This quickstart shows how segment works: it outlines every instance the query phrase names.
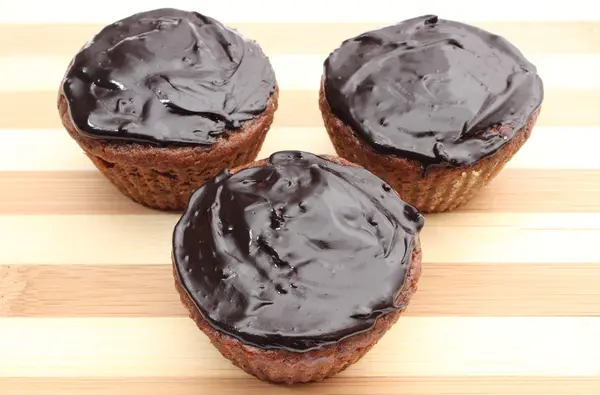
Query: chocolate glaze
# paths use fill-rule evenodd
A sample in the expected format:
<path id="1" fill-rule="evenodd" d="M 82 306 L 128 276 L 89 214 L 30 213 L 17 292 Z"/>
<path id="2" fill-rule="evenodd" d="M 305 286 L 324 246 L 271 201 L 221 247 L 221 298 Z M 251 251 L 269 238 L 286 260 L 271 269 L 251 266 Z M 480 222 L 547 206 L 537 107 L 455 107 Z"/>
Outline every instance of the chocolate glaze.
<path id="1" fill-rule="evenodd" d="M 534 66 L 516 48 L 503 38 L 474 27 L 429 15 L 408 20 L 395 25 L 362 34 L 346 41 L 327 58 L 324 67 L 324 92 L 333 114 L 349 126 L 377 152 L 396 155 L 418 161 L 425 165 L 438 164 L 453 166 L 468 165 L 497 151 L 508 142 L 540 105 L 543 97 L 543 86 Z"/>
<path id="2" fill-rule="evenodd" d="M 416 209 L 401 201 L 392 189 L 380 179 L 362 168 L 337 165 L 312 154 L 293 151 L 274 153 L 265 165 L 246 169 L 234 174 L 225 171 L 194 193 L 187 209 L 174 229 L 173 257 L 180 280 L 203 316 L 213 327 L 246 343 L 265 348 L 280 348 L 300 352 L 320 347 L 372 328 L 378 317 L 399 308 L 394 301 L 403 286 L 417 235 L 423 225 L 423 217 Z"/>
<path id="3" fill-rule="evenodd" d="M 66 75 L 62 88 L 67 99 L 72 120 L 81 133 L 90 137 L 151 143 L 156 145 L 175 144 L 213 145 L 225 132 L 241 127 L 242 123 L 262 113 L 275 86 L 275 77 L 272 67 L 257 44 L 244 38 L 215 20 L 197 13 L 170 9 L 159 9 L 134 15 L 105 27 L 76 56 Z"/>

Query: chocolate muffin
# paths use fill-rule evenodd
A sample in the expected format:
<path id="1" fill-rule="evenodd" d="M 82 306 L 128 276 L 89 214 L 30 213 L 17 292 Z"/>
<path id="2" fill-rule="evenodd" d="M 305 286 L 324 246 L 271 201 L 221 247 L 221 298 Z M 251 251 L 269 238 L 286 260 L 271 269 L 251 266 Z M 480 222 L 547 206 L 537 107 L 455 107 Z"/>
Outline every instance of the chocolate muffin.
<path id="1" fill-rule="evenodd" d="M 250 162 L 256 158 L 272 121 L 277 106 L 278 90 L 272 66 L 257 43 L 248 40 L 214 19 L 197 13 L 171 9 L 158 9 L 134 15 L 105 27 L 74 57 L 61 84 L 58 107 L 63 124 L 71 136 L 83 149 L 99 170 L 124 194 L 140 204 L 159 209 L 183 209 L 193 191 L 224 169 Z"/>
<path id="2" fill-rule="evenodd" d="M 537 119 L 543 97 L 543 85 L 534 65 L 527 60 L 519 50 L 503 38 L 472 26 L 428 15 L 412 19 L 346 40 L 325 61 L 319 103 L 327 131 L 339 155 L 372 171 L 394 187 L 403 199 L 423 212 L 435 212 L 452 210 L 470 199 L 497 174 L 527 140 Z"/>
<path id="3" fill-rule="evenodd" d="M 192 318 L 220 352 L 237 366 L 263 380 L 288 384 L 321 380 L 336 374 L 361 358 L 396 321 L 416 290 L 421 268 L 421 252 L 418 235 L 423 225 L 423 217 L 416 209 L 402 201 L 388 184 L 366 170 L 339 158 L 317 156 L 307 153 L 292 151 L 275 153 L 268 159 L 222 173 L 194 193 L 185 212 L 175 228 L 173 239 L 173 266 L 176 287 Z"/>

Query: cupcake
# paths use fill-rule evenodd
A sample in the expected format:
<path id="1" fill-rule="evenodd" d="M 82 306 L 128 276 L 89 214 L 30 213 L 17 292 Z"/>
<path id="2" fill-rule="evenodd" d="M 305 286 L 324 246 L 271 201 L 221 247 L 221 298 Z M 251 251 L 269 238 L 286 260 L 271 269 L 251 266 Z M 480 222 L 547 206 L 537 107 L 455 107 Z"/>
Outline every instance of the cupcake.
<path id="1" fill-rule="evenodd" d="M 191 317 L 222 355 L 247 372 L 263 380 L 288 384 L 321 380 L 334 375 L 360 359 L 396 321 L 416 290 L 421 268 L 421 252 L 418 235 L 423 225 L 423 217 L 416 209 L 402 201 L 388 184 L 366 170 L 341 159 L 293 151 L 274 153 L 269 159 L 256 162 L 231 171 L 224 171 L 196 191 L 173 233 L 173 265 L 176 288 Z"/>
<path id="2" fill-rule="evenodd" d="M 468 201 L 495 176 L 528 139 L 539 113 L 543 95 L 543 86 L 534 66 L 511 44 L 502 38 L 475 27 L 429 15 L 412 19 L 346 40 L 325 61 L 319 103 L 327 131 L 339 155 L 368 169 L 389 183 L 405 201 L 423 212 L 438 212 L 451 210 Z"/>
<path id="3" fill-rule="evenodd" d="M 133 15 L 105 27 L 77 53 L 69 66 L 60 88 L 58 106 L 63 125 L 97 167 L 122 193 L 140 204 L 157 209 L 183 209 L 193 191 L 224 169 L 251 162 L 256 158 L 272 121 L 277 106 L 278 90 L 272 66 L 257 44 L 244 38 L 214 19 L 197 13 L 171 9 L 159 9 Z"/>

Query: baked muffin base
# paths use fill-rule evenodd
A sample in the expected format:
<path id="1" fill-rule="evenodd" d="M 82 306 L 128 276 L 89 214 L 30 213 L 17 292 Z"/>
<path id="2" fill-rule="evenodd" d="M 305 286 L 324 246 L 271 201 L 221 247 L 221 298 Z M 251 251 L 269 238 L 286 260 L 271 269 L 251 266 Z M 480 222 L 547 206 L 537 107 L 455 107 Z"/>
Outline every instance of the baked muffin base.
<path id="1" fill-rule="evenodd" d="M 336 152 L 339 156 L 364 167 L 384 180 L 398 192 L 402 200 L 415 207 L 424 213 L 429 213 L 450 211 L 467 202 L 471 199 L 498 174 L 507 163 L 529 138 L 540 111 L 540 107 L 529 117 L 524 127 L 517 131 L 512 139 L 493 155 L 483 158 L 471 166 L 451 167 L 435 166 L 424 171 L 423 165 L 419 162 L 393 155 L 378 153 L 349 127 L 333 114 L 324 94 L 324 88 L 322 84 L 319 95 L 319 104 L 326 129 Z"/>
<path id="2" fill-rule="evenodd" d="M 417 285 L 421 272 L 422 255 L 418 235 L 415 238 L 415 244 L 404 285 L 396 300 L 397 304 L 404 306 L 403 310 L 397 310 L 378 319 L 373 327 L 367 331 L 351 336 L 333 344 L 314 350 L 303 352 L 294 352 L 281 349 L 266 349 L 252 346 L 214 328 L 202 315 L 182 284 L 174 262 L 173 267 L 175 286 L 182 302 L 189 312 L 190 317 L 222 355 L 231 361 L 234 365 L 264 381 L 282 384 L 290 384 L 320 381 L 335 375 L 361 359 L 381 338 L 398 319 L 417 290 Z M 343 165 L 350 164 L 343 159 L 324 156 L 327 160 Z M 266 161 L 262 160 L 236 169 L 232 172 L 236 172 L 248 167 L 258 166 Z"/>
<path id="3" fill-rule="evenodd" d="M 190 317 L 222 355 L 244 371 L 264 381 L 282 384 L 291 384 L 321 381 L 342 371 L 362 358 L 383 336 L 387 331 L 399 318 L 403 310 L 398 310 L 379 319 L 369 331 L 349 337 L 337 343 L 315 350 L 300 353 L 279 349 L 264 349 L 248 345 L 233 337 L 219 331 L 212 327 L 203 317 L 181 283 L 174 266 L 175 285 L 183 305 L 188 309 Z M 399 303 L 406 304 L 417 290 L 417 284 L 421 271 L 421 250 L 415 248 L 403 290 L 399 297 Z"/>
<path id="4" fill-rule="evenodd" d="M 71 136 L 81 147 L 94 164 L 121 193 L 138 203 L 151 208 L 166 210 L 183 210 L 193 192 L 199 187 L 224 169 L 239 166 L 252 161 L 257 157 L 274 117 L 278 104 L 278 86 L 269 99 L 265 111 L 254 119 L 243 124 L 241 129 L 219 139 L 216 144 L 209 147 L 199 146 L 178 146 L 174 145 L 162 147 L 139 143 L 114 141 L 91 138 L 78 132 L 70 117 L 66 97 L 60 92 L 58 103 L 58 109 L 63 125 Z"/>

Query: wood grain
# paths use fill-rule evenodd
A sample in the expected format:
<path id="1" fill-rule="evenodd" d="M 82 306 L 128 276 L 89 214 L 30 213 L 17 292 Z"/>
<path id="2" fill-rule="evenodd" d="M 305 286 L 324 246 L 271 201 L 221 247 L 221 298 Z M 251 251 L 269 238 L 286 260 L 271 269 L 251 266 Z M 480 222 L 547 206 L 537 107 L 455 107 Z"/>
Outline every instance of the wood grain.
<path id="1" fill-rule="evenodd" d="M 61 81 L 72 58 L 64 56 L 31 56 L 0 57 L 0 68 L 3 72 L 0 76 L 0 92 L 25 91 L 23 92 L 56 91 L 59 87 Z M 543 78 L 545 91 L 550 91 L 556 89 L 574 89 L 583 90 L 600 89 L 600 76 L 594 72 L 600 68 L 600 54 L 551 54 L 544 53 L 532 55 L 528 58 L 536 64 L 539 74 Z M 279 89 L 283 91 L 309 90 L 316 92 L 319 88 L 324 62 L 329 52 L 310 54 L 278 54 L 268 57 L 275 72 Z M 581 75 L 585 75 L 585 78 L 564 79 L 564 69 L 569 70 L 575 70 Z M 44 63 L 44 73 L 38 73 L 40 63 Z"/>
<path id="2" fill-rule="evenodd" d="M 379 23 L 348 23 L 340 24 L 308 23 L 304 24 L 294 23 L 232 23 L 231 27 L 235 28 L 247 37 L 257 41 L 266 53 L 326 53 L 339 46 L 342 41 L 366 31 L 381 27 Z M 524 52 L 587 53 L 600 52 L 600 23 L 593 21 L 569 22 L 474 22 L 476 26 L 493 32 L 509 39 Z M 5 48 L 4 54 L 9 56 L 34 54 L 54 56 L 59 55 L 71 56 L 104 26 L 97 24 L 45 24 L 41 25 L 0 25 L 0 48 Z M 56 37 L 41 45 L 38 37 Z"/>
<path id="3" fill-rule="evenodd" d="M 0 105 L 3 110 L 3 114 L 0 118 L 0 129 L 61 129 L 62 125 L 57 114 L 56 105 L 58 89 L 58 84 L 49 91 L 17 91 L 1 92 L 0 97 Z M 561 126 L 565 127 L 592 126 L 600 125 L 600 113 L 596 111 L 596 103 L 600 102 L 600 89 L 568 89 L 557 88 L 546 90 L 542 112 L 537 122 L 538 126 Z M 274 128 L 289 127 L 322 127 L 323 123 L 317 104 L 317 91 L 315 86 L 313 90 L 280 90 L 280 106 L 275 114 Z M 36 108 L 35 116 L 31 116 L 31 108 Z M 29 103 L 25 107 L 22 103 Z"/>
<path id="4" fill-rule="evenodd" d="M 0 171 L 11 172 L 17 171 L 38 172 L 62 172 L 95 170 L 93 163 L 87 158 L 81 149 L 64 130 L 32 130 L 10 129 L 0 131 Z M 507 165 L 507 168 L 548 170 L 552 169 L 577 170 L 585 169 L 589 170 L 600 169 L 600 156 L 596 155 L 597 147 L 600 143 L 600 127 L 550 127 L 538 126 L 526 144 Z M 266 157 L 276 150 L 293 149 L 311 151 L 317 149 L 320 154 L 335 154 L 326 132 L 322 127 L 293 127 L 285 128 L 275 127 L 270 130 L 258 157 Z M 32 139 L 37 144 L 32 144 Z"/>
<path id="5" fill-rule="evenodd" d="M 41 10 L 61 7 L 57 4 L 39 5 L 35 18 L 46 23 L 0 23 L 0 394 L 128 395 L 133 394 L 313 394 L 596 395 L 600 393 L 600 286 L 600 157 L 596 152 L 600 142 L 600 20 L 558 21 L 581 12 L 561 3 L 536 6 L 536 15 L 555 15 L 554 21 L 521 20 L 535 6 L 526 4 L 508 20 L 506 9 L 476 3 L 459 11 L 467 19 L 474 15 L 493 15 L 489 20 L 471 22 L 508 38 L 537 65 L 546 85 L 542 114 L 530 140 L 501 173 L 477 198 L 454 213 L 427 215 L 422 237 L 424 260 L 420 287 L 405 315 L 363 360 L 339 376 L 320 384 L 292 388 L 269 385 L 248 376 L 221 357 L 189 319 L 175 292 L 170 268 L 171 234 L 179 215 L 146 209 L 121 196 L 98 172 L 62 128 L 55 107 L 60 78 L 73 54 L 103 26 L 99 24 L 57 24 Z M 376 23 L 329 23 L 328 19 L 344 19 L 356 14 L 352 9 L 329 16 L 320 10 L 307 13 L 302 4 L 298 13 L 322 22 L 288 23 L 263 13 L 268 22 L 232 23 L 245 35 L 257 40 L 272 60 L 281 84 L 280 106 L 260 156 L 265 157 L 276 150 L 295 149 L 330 154 L 334 151 L 324 130 L 316 99 L 323 59 L 344 39 L 380 25 Z M 207 4 L 231 16 L 230 3 Z M 5 11 L 18 15 L 23 4 L 16 3 Z M 457 5 L 436 1 L 438 7 L 449 11 Z M 97 14 L 81 10 L 87 20 Z M 372 19 L 374 6 L 363 10 Z M 405 6 L 404 15 L 417 6 Z"/>
<path id="6" fill-rule="evenodd" d="M 361 361 L 338 377 L 437 376 L 468 377 L 493 375 L 502 377 L 541 376 L 565 377 L 598 375 L 600 345 L 596 340 L 600 334 L 600 317 L 422 317 L 408 316 L 402 318 Z M 0 339 L 28 339 L 25 341 L 0 343 L 0 377 L 102 377 L 106 378 L 165 377 L 189 377 L 213 379 L 248 376 L 242 370 L 232 368 L 231 363 L 222 357 L 188 317 L 112 318 L 12 318 L 0 320 Z"/>
<path id="7" fill-rule="evenodd" d="M 0 379 L 0 388 L 6 388 L 12 395 L 34 395 L 45 394 L 78 395 L 82 394 L 101 395 L 125 395 L 150 393 L 154 395 L 186 395 L 209 394 L 236 395 L 240 394 L 255 395 L 303 394 L 320 395 L 461 395 L 560 395 L 564 394 L 597 395 L 600 388 L 600 379 L 585 377 L 561 378 L 552 376 L 540 377 L 497 377 L 491 376 L 458 378 L 442 376 L 418 377 L 384 377 L 335 377 L 327 382 L 308 385 L 301 388 L 276 386 L 261 382 L 252 378 L 221 378 L 217 381 L 200 378 L 165 378 L 105 379 L 90 378 L 80 379 L 67 378 L 47 379 L 26 379 L 20 378 Z"/>
<path id="8" fill-rule="evenodd" d="M 47 172 L 6 172 L 0 173 L 0 190 L 5 191 L 0 196 L 0 214 L 138 214 L 142 213 L 153 214 L 155 211 L 137 205 L 122 195 L 97 171 Z M 522 169 L 507 168 L 475 198 L 457 210 L 461 212 L 597 212 L 600 208 L 596 202 L 600 197 L 600 170 Z M 38 199 L 42 190 L 45 199 Z"/>
<path id="9" fill-rule="evenodd" d="M 88 215 L 28 215 L 0 216 L 0 237 L 5 243 L 0 259 L 0 265 L 64 264 L 77 265 L 133 265 L 166 264 L 171 262 L 171 240 L 173 227 L 178 219 L 178 215 L 170 214 L 144 215 Z M 427 224 L 421 235 L 425 262 L 448 263 L 546 263 L 553 264 L 600 263 L 600 250 L 588 247 L 600 239 L 600 229 L 533 228 L 521 227 L 466 226 L 456 227 Z M 545 245 L 553 248 L 537 248 Z"/>
<path id="10" fill-rule="evenodd" d="M 463 264 L 425 262 L 418 292 L 405 314 L 409 316 L 593 316 L 600 315 L 600 289 L 596 286 L 600 281 L 600 264 L 482 263 Z M 173 285 L 171 265 L 167 263 L 152 265 L 20 265 L 0 266 L 0 283 L 4 293 L 0 300 L 0 316 L 13 317 L 155 317 L 187 316 Z M 522 290 L 515 294 L 514 288 Z"/>

